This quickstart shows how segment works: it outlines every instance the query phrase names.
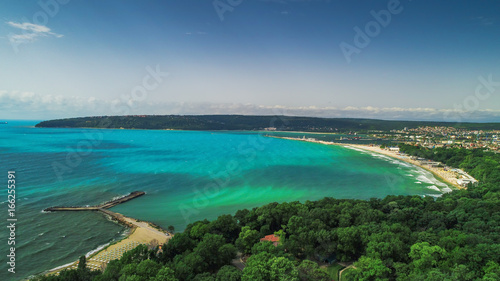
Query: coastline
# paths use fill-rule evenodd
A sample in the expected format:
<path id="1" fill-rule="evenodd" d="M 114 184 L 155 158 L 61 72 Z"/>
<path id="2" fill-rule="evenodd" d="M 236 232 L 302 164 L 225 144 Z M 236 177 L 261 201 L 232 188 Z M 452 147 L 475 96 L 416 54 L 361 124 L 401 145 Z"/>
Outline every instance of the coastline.
<path id="1" fill-rule="evenodd" d="M 421 168 L 432 173 L 435 176 L 442 181 L 458 189 L 464 189 L 464 187 L 458 185 L 456 181 L 456 176 L 454 172 L 446 171 L 442 168 L 437 168 L 431 167 L 427 165 L 421 165 L 420 162 L 413 160 L 406 156 L 401 156 L 400 154 L 385 150 L 384 150 L 377 146 L 362 145 L 354 144 L 339 144 L 345 146 L 349 146 L 367 151 L 384 155 L 404 162 Z"/>
<path id="2" fill-rule="evenodd" d="M 446 171 L 442 168 L 431 167 L 427 165 L 423 165 L 419 162 L 411 159 L 407 156 L 403 156 L 396 152 L 386 150 L 382 149 L 378 146 L 374 146 L 357 144 L 351 144 L 322 141 L 310 139 L 303 139 L 287 137 L 268 136 L 271 137 L 292 140 L 299 141 L 310 142 L 328 145 L 332 145 L 348 147 L 364 150 L 364 151 L 376 153 L 393 158 L 418 167 L 430 172 L 440 180 L 449 185 L 457 189 L 462 189 L 466 188 L 457 184 L 457 174 L 450 171 Z"/>
<path id="3" fill-rule="evenodd" d="M 86 254 L 87 262 L 87 267 L 92 270 L 104 270 L 108 263 L 112 260 L 121 258 L 121 257 L 126 251 L 131 250 L 140 245 L 154 246 L 166 244 L 174 235 L 166 231 L 157 227 L 148 222 L 141 221 L 107 210 L 105 211 L 106 216 L 110 217 L 125 225 L 128 229 L 127 234 L 124 238 L 113 243 L 102 245 Z M 70 263 L 51 269 L 41 274 L 48 275 L 57 274 L 66 269 L 76 269 L 78 265 L 79 261 L 75 261 Z"/>

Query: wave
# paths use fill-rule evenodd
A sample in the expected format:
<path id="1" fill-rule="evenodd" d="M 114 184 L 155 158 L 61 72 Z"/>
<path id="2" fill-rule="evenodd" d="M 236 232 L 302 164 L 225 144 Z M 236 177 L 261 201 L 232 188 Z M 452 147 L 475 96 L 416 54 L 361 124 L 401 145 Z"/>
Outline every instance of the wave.
<path id="1" fill-rule="evenodd" d="M 433 184 L 433 181 L 429 179 L 429 178 L 424 175 L 420 175 L 416 177 L 417 180 L 421 182 L 424 182 L 429 184 Z"/>
<path id="2" fill-rule="evenodd" d="M 106 243 L 106 244 L 101 245 L 96 248 L 97 249 L 92 250 L 85 254 L 86 258 L 90 257 L 91 255 L 97 252 L 98 252 L 109 245 L 110 245 L 110 243 Z"/>
<path id="3" fill-rule="evenodd" d="M 418 174 L 420 174 L 421 175 L 417 176 L 417 180 L 430 184 L 436 185 L 445 188 L 445 187 L 449 187 L 447 184 L 442 182 L 435 177 L 432 173 L 421 168 L 420 168 L 416 170 Z"/>
<path id="4" fill-rule="evenodd" d="M 429 186 L 427 186 L 425 187 L 436 191 L 441 192 L 441 191 L 437 186 L 433 185 Z"/>
<path id="5" fill-rule="evenodd" d="M 443 187 L 442 192 L 447 193 L 452 192 L 452 189 L 448 187 L 445 188 L 444 189 Z"/>
<path id="6" fill-rule="evenodd" d="M 345 146 L 346 148 L 351 149 L 357 151 L 366 153 L 367 151 L 353 147 L 349 146 Z"/>
<path id="7" fill-rule="evenodd" d="M 73 264 L 75 262 L 73 262 L 63 265 L 59 266 L 49 270 L 49 272 L 56 271 L 67 267 Z"/>

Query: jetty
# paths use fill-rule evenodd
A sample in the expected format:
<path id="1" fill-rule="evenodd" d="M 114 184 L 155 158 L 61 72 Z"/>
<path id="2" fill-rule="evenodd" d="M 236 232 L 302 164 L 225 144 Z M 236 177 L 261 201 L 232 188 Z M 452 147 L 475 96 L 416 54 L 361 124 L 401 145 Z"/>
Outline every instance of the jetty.
<path id="1" fill-rule="evenodd" d="M 62 206 L 50 207 L 42 210 L 46 212 L 61 211 L 101 211 L 115 206 L 131 200 L 141 196 L 146 193 L 142 191 L 134 191 L 127 195 L 107 202 L 101 204 L 96 206 L 70 206 L 66 207 Z"/>
<path id="2" fill-rule="evenodd" d="M 107 246 L 103 249 L 93 252 L 87 254 L 87 267 L 93 270 L 104 270 L 109 262 L 113 260 L 120 259 L 124 253 L 140 245 L 144 245 L 151 249 L 153 249 L 166 243 L 173 237 L 173 234 L 152 223 L 138 220 L 109 210 L 108 209 L 146 194 L 142 191 L 135 191 L 127 195 L 101 204 L 96 206 L 86 206 L 80 207 L 76 206 L 64 207 L 59 206 L 55 207 L 51 207 L 44 210 L 45 212 L 64 211 L 97 211 L 130 228 L 130 231 L 126 238 Z M 47 275 L 57 274 L 65 269 L 77 269 L 79 261 L 76 261 L 72 263 L 46 272 Z"/>

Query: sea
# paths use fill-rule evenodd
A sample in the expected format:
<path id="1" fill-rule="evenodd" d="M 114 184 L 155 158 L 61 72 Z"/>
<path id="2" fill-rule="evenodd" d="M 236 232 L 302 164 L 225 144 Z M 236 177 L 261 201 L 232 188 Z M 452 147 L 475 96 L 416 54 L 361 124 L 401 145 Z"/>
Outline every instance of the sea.
<path id="1" fill-rule="evenodd" d="M 80 256 L 121 238 L 127 234 L 127 229 L 96 212 L 42 212 L 45 208 L 56 206 L 76 206 L 95 205 L 135 191 L 145 191 L 146 195 L 112 208 L 111 210 L 138 219 L 152 222 L 165 228 L 171 225 L 180 232 L 189 224 L 199 220 L 214 219 L 223 214 L 233 214 L 240 209 L 257 207 L 268 203 L 315 200 L 327 197 L 364 199 L 384 197 L 388 195 L 414 195 L 438 197 L 451 190 L 449 186 L 434 177 L 430 172 L 386 156 L 344 147 L 266 137 L 266 132 L 144 130 L 109 129 L 34 128 L 38 121 L 6 120 L 9 124 L 0 124 L 0 180 L 1 184 L 0 211 L 3 220 L 0 235 L 0 280 L 19 280 L 75 261 Z M 15 206 L 8 206 L 8 173 L 15 174 Z M 13 247 L 15 256 L 15 274 L 8 271 L 12 264 L 8 264 Z M 15 219 L 15 230 L 9 229 L 9 219 Z M 7 245 L 13 239 L 16 245 Z"/>

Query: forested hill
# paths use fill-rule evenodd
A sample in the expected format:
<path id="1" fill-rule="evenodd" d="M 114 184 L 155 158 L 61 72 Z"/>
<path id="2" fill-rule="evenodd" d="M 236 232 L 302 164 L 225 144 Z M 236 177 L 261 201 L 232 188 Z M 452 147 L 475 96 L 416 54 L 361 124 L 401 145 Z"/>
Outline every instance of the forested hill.
<path id="1" fill-rule="evenodd" d="M 446 126 L 470 129 L 496 129 L 500 128 L 500 123 L 466 123 L 444 122 L 414 121 L 393 121 L 370 119 L 336 118 L 297 117 L 283 116 L 258 116 L 236 115 L 149 115 L 133 116 L 107 116 L 74 118 L 53 120 L 41 122 L 35 127 L 86 128 L 115 128 L 138 129 L 166 129 L 189 130 L 262 130 L 266 128 L 273 127 L 283 131 L 319 131 L 323 132 L 380 130 L 387 131 L 392 129 L 415 128 L 421 126 Z"/>

